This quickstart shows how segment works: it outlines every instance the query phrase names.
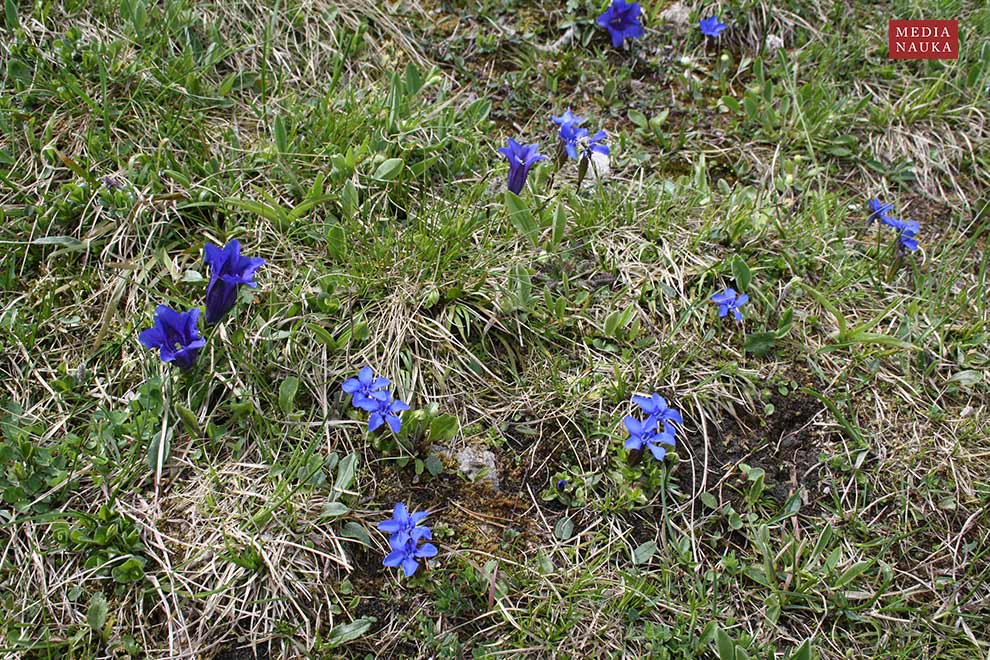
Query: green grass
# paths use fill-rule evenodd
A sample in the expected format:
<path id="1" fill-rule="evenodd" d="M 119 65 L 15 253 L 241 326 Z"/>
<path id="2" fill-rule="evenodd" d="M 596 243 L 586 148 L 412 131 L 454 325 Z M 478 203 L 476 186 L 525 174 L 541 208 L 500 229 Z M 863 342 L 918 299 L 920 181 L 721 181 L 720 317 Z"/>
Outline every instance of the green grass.
<path id="1" fill-rule="evenodd" d="M 914 3 L 731 2 L 717 8 L 731 26 L 720 46 L 706 45 L 694 27 L 662 23 L 663 4 L 644 3 L 650 31 L 628 51 L 615 51 L 593 23 L 601 4 L 578 0 L 554 6 L 508 0 L 429 2 L 395 11 L 355 0 L 342 3 L 25 2 L 6 1 L 0 122 L 0 651 L 19 657 L 224 657 L 251 645 L 269 657 L 674 657 L 970 658 L 986 656 L 990 609 L 990 411 L 987 222 L 990 158 L 987 112 L 989 10 L 975 2 Z M 267 263 L 187 374 L 162 364 L 136 341 L 157 305 L 201 306 L 206 286 L 203 243 L 236 239 Z M 505 163 L 495 151 L 511 135 L 553 151 L 550 117 L 569 107 L 610 133 L 611 175 L 577 188 L 577 166 L 539 165 L 517 204 L 504 198 Z M 410 580 L 380 565 L 388 541 L 376 528 L 398 500 L 429 511 L 439 556 Z M 676 451 L 662 464 L 622 448 L 630 395 L 657 391 L 686 417 Z M 961 50 L 958 62 L 887 61 L 887 18 L 960 18 Z M 388 377 L 411 407 L 399 436 L 369 434 L 339 385 L 365 363 Z M 920 221 L 922 250 L 905 258 L 863 221 L 870 196 L 896 202 L 898 214 Z M 452 456 L 466 445 L 489 450 L 496 458 L 499 491 L 461 475 Z M 750 294 L 743 325 L 719 320 L 708 298 L 728 285 Z M 762 47 L 769 32 L 785 40 L 776 54 Z"/>

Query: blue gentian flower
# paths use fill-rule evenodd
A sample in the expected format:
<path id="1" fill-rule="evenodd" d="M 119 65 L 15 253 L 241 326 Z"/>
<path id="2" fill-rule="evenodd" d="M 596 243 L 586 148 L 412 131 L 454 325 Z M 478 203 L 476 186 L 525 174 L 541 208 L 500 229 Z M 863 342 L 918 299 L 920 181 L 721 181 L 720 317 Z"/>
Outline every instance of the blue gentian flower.
<path id="1" fill-rule="evenodd" d="M 220 321 L 235 304 L 238 289 L 240 285 L 255 287 L 254 274 L 266 261 L 261 258 L 244 257 L 240 254 L 241 246 L 239 240 L 232 240 L 222 248 L 209 243 L 205 244 L 205 260 L 210 268 L 210 279 L 206 294 L 206 321 L 209 326 Z"/>
<path id="2" fill-rule="evenodd" d="M 428 512 L 418 512 L 410 514 L 403 503 L 397 503 L 394 508 L 392 519 L 379 523 L 378 528 L 390 534 L 389 543 L 391 551 L 384 559 L 383 564 L 388 567 L 394 567 L 401 566 L 406 576 L 412 576 L 419 567 L 417 559 L 433 557 L 438 553 L 435 546 L 429 543 L 418 545 L 421 540 L 432 540 L 432 532 L 428 527 L 419 525 L 427 516 Z"/>
<path id="3" fill-rule="evenodd" d="M 737 295 L 736 290 L 729 288 L 721 293 L 716 294 L 712 296 L 711 301 L 719 305 L 719 318 L 725 317 L 731 310 L 736 321 L 742 321 L 743 317 L 739 309 L 743 305 L 749 300 L 749 296 L 745 293 Z"/>
<path id="4" fill-rule="evenodd" d="M 601 130 L 587 138 L 587 140 L 582 142 L 587 157 L 590 159 L 592 151 L 606 155 L 609 155 L 610 151 L 609 147 L 604 142 L 607 138 L 607 133 L 603 130 Z"/>
<path id="5" fill-rule="evenodd" d="M 879 220 L 885 224 L 888 224 L 887 213 L 893 209 L 893 204 L 887 204 L 880 202 L 878 198 L 873 198 L 868 202 L 871 212 L 871 213 L 867 220 L 868 225 L 873 223 L 874 221 Z"/>
<path id="6" fill-rule="evenodd" d="M 565 123 L 560 125 L 559 136 L 569 157 L 575 159 L 579 156 L 578 149 L 580 141 L 588 135 L 588 130 L 573 123 Z"/>
<path id="7" fill-rule="evenodd" d="M 389 534 L 391 540 L 398 546 L 403 545 L 407 540 L 411 539 L 418 543 L 421 539 L 432 540 L 432 531 L 427 527 L 418 525 L 428 516 L 428 512 L 417 512 L 410 514 L 403 503 L 397 503 L 394 508 L 392 518 L 378 524 L 378 529 Z"/>
<path id="8" fill-rule="evenodd" d="M 358 377 L 348 379 L 343 383 L 342 388 L 345 392 L 352 395 L 352 405 L 367 410 L 362 404 L 370 402 L 372 409 L 376 409 L 380 403 L 387 400 L 391 395 L 383 389 L 390 385 L 389 379 L 381 377 L 375 378 L 371 366 L 365 366 L 358 373 Z"/>
<path id="9" fill-rule="evenodd" d="M 598 25 L 609 30 L 613 46 L 617 48 L 621 47 L 626 39 L 638 38 L 644 34 L 644 29 L 640 22 L 641 8 L 638 2 L 629 3 L 624 0 L 614 0 L 608 9 L 597 18 Z"/>
<path id="10" fill-rule="evenodd" d="M 147 348 L 159 350 L 160 358 L 164 363 L 173 362 L 183 370 L 192 368 L 200 349 L 207 343 L 199 334 L 197 325 L 200 312 L 199 308 L 193 308 L 185 312 L 179 312 L 166 305 L 158 305 L 155 310 L 154 325 L 139 334 L 139 342 Z"/>
<path id="11" fill-rule="evenodd" d="M 401 419 L 399 414 L 404 411 L 409 410 L 410 406 L 401 400 L 394 399 L 389 392 L 387 398 L 383 400 L 371 398 L 356 405 L 361 408 L 371 413 L 369 417 L 368 430 L 371 433 L 387 423 L 393 432 L 398 434 L 401 428 Z"/>
<path id="12" fill-rule="evenodd" d="M 920 232 L 920 222 L 908 220 L 901 220 L 889 214 L 893 208 L 893 204 L 885 204 L 873 197 L 868 203 L 871 212 L 867 219 L 867 225 L 878 219 L 883 224 L 891 228 L 897 232 L 897 240 L 899 248 L 902 252 L 915 252 L 919 246 L 917 237 Z"/>
<path id="13" fill-rule="evenodd" d="M 584 119 L 572 113 L 571 109 L 569 107 L 562 116 L 551 116 L 551 121 L 561 127 L 566 125 L 574 127 L 579 126 L 584 122 Z"/>
<path id="14" fill-rule="evenodd" d="M 711 17 L 699 20 L 699 28 L 703 34 L 709 37 L 718 37 L 723 31 L 727 29 L 727 25 L 721 23 L 717 16 L 711 16 Z"/>
<path id="15" fill-rule="evenodd" d="M 510 191 L 516 194 L 521 192 L 525 184 L 530 168 L 537 162 L 547 158 L 538 152 L 538 144 L 523 145 L 508 137 L 507 145 L 497 151 L 507 157 L 510 167 L 507 186 Z"/>
<path id="16" fill-rule="evenodd" d="M 568 483 L 566 479 L 562 479 L 557 482 L 556 487 L 558 490 L 562 490 L 566 487 Z"/>
<path id="17" fill-rule="evenodd" d="M 419 567 L 418 559 L 437 556 L 437 548 L 429 542 L 417 547 L 417 542 L 411 537 L 402 542 L 390 540 L 390 547 L 392 551 L 384 558 L 383 565 L 389 567 L 401 567 L 406 577 L 411 577 Z"/>
<path id="18" fill-rule="evenodd" d="M 666 400 L 658 394 L 654 393 L 650 397 L 636 396 L 632 396 L 632 401 L 638 405 L 645 413 L 654 419 L 662 422 L 666 430 L 670 430 L 668 427 L 670 423 L 683 424 L 683 419 L 680 412 L 668 407 Z"/>
<path id="19" fill-rule="evenodd" d="M 902 220 L 888 216 L 887 224 L 898 232 L 898 246 L 903 251 L 913 252 L 917 250 L 919 246 L 917 236 L 920 232 L 920 224 L 916 221 Z"/>
<path id="20" fill-rule="evenodd" d="M 659 421 L 651 416 L 642 421 L 630 416 L 626 416 L 623 421 L 629 435 L 624 444 L 625 448 L 631 450 L 642 450 L 645 446 L 657 460 L 661 460 L 665 457 L 667 449 L 663 445 L 675 446 L 676 442 L 674 435 L 665 428 L 661 432 Z"/>

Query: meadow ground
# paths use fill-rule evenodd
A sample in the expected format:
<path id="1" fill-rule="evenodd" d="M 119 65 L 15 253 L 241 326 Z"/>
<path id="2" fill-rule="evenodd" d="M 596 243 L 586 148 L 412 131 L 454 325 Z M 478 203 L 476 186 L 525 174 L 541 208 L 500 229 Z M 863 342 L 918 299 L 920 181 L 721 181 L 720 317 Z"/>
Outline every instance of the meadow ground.
<path id="1" fill-rule="evenodd" d="M 605 2 L 496 0 L 205 2 L 190 0 L 6 0 L 0 60 L 0 653 L 16 657 L 339 657 L 976 658 L 990 655 L 990 310 L 988 306 L 990 7 L 974 0 L 863 2 L 731 0 L 711 5 L 644 2 L 647 34 L 618 50 L 594 21 Z M 266 263 L 186 373 L 137 342 L 158 304 L 201 306 L 207 282 L 203 245 L 235 239 Z M 510 136 L 554 154 L 555 116 L 569 107 L 609 135 L 611 175 L 579 185 L 576 163 L 536 165 L 520 197 L 505 199 L 506 161 L 495 151 Z M 889 18 L 959 18 L 960 58 L 952 61 L 891 61 L 885 50 Z M 411 578 L 381 564 L 389 539 L 377 528 L 398 501 L 428 512 L 438 553 Z M 624 449 L 631 396 L 655 391 L 684 415 L 676 446 L 663 462 Z M 392 379 L 395 394 L 411 404 L 399 434 L 366 432 L 368 414 L 352 408 L 341 384 L 366 364 Z M 865 223 L 872 196 L 921 224 L 919 251 L 900 255 L 887 229 Z M 749 293 L 742 324 L 719 318 L 710 297 L 729 286 Z M 715 12 L 730 26 L 716 41 L 703 37 L 696 21 Z"/>

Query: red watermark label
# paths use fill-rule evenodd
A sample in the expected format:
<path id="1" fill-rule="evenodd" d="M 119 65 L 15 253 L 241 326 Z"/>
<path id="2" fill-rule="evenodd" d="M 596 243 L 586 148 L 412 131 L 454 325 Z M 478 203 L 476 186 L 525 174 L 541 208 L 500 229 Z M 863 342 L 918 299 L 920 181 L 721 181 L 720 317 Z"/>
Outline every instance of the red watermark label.
<path id="1" fill-rule="evenodd" d="M 958 59 L 958 20 L 890 20 L 888 26 L 889 59 Z"/>

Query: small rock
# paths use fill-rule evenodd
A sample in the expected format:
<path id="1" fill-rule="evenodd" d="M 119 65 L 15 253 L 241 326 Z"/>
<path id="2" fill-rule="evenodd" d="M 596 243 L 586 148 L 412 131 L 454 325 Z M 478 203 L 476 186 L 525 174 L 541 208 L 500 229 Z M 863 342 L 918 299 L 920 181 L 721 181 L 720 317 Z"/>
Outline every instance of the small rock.
<path id="1" fill-rule="evenodd" d="M 488 481 L 492 486 L 493 490 L 498 490 L 499 483 L 495 459 L 495 455 L 489 450 L 473 446 L 467 446 L 459 451 L 456 456 L 459 471 L 465 475 L 470 481 Z"/>
<path id="2" fill-rule="evenodd" d="M 683 26 L 688 25 L 690 18 L 690 9 L 680 2 L 676 2 L 660 13 L 660 18 L 664 21 L 679 26 Z"/>
<path id="3" fill-rule="evenodd" d="M 765 47 L 768 54 L 772 54 L 777 50 L 783 48 L 784 42 L 780 36 L 771 33 L 766 35 L 765 43 Z"/>

